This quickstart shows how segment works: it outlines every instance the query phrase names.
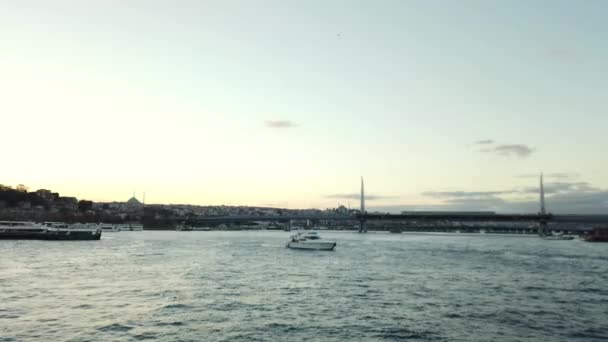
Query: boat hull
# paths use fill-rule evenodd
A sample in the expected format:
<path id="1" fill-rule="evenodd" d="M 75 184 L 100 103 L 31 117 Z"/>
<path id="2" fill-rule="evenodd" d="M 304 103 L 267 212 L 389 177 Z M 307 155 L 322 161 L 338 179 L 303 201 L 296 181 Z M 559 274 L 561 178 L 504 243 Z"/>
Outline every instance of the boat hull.
<path id="1" fill-rule="evenodd" d="M 80 231 L 60 231 L 56 232 L 48 232 L 41 234 L 41 239 L 46 240 L 100 240 L 101 236 L 101 231 L 94 232 Z"/>
<path id="2" fill-rule="evenodd" d="M 608 242 L 608 237 L 602 236 L 598 237 L 594 236 L 588 236 L 590 237 L 585 237 L 584 240 L 588 242 L 604 242 L 604 243 Z"/>
<path id="3" fill-rule="evenodd" d="M 101 237 L 101 232 L 84 232 L 48 231 L 26 232 L 13 231 L 11 232 L 0 232 L 0 239 L 21 240 L 99 240 Z"/>
<path id="4" fill-rule="evenodd" d="M 334 250 L 336 246 L 336 243 L 332 241 L 315 241 L 295 242 L 291 241 L 287 243 L 287 247 L 293 249 L 316 250 Z"/>
<path id="5" fill-rule="evenodd" d="M 543 236 L 542 239 L 547 240 L 573 240 L 574 238 L 574 236 Z"/>

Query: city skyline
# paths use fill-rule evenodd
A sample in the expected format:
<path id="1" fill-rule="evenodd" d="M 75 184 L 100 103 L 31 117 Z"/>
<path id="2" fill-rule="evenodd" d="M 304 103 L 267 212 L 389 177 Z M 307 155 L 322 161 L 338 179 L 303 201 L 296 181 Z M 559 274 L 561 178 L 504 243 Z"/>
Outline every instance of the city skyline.
<path id="1" fill-rule="evenodd" d="M 6 162 L 0 183 L 10 185 L 24 184 L 94 201 L 126 200 L 134 190 L 146 193 L 146 202 L 209 205 L 242 205 L 296 208 L 358 207 L 358 177 L 365 176 L 368 209 L 395 212 L 412 209 L 463 210 L 493 210 L 501 212 L 538 212 L 538 175 L 544 171 L 547 212 L 600 213 L 608 211 L 607 135 L 608 115 L 603 90 L 608 88 L 608 47 L 605 42 L 607 3 L 558 1 L 487 3 L 473 0 L 437 6 L 423 1 L 352 2 L 290 1 L 245 2 L 185 1 L 178 7 L 163 2 L 61 1 L 50 3 L 34 1 L 0 2 L 0 43 L 4 52 L 0 60 L 0 109 Z"/>

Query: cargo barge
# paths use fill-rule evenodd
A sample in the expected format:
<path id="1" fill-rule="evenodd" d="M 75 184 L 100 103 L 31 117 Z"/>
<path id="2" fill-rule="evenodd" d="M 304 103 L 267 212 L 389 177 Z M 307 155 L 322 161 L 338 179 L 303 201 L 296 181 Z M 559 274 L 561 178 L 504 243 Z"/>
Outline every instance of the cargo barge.
<path id="1" fill-rule="evenodd" d="M 69 224 L 58 222 L 36 223 L 32 222 L 12 221 L 0 221 L 0 239 L 26 239 L 49 240 L 99 240 L 101 237 L 101 229 L 98 225 L 76 224 Z"/>

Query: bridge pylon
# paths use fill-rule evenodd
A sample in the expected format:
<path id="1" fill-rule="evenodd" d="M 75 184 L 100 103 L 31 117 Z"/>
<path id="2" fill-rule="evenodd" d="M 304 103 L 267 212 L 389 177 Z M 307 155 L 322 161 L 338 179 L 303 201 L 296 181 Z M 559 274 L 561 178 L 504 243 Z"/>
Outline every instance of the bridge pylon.
<path id="1" fill-rule="evenodd" d="M 545 203 L 545 197 L 543 177 L 542 171 L 540 175 L 539 190 L 539 195 L 540 207 L 539 216 L 541 216 L 540 221 L 539 219 L 538 234 L 542 236 L 549 234 L 548 223 L 545 217 L 547 215 Z"/>
<path id="2" fill-rule="evenodd" d="M 366 225 L 365 223 L 366 219 L 364 217 L 366 213 L 365 208 L 365 202 L 364 181 L 362 175 L 361 177 L 361 181 L 360 202 L 360 211 L 362 216 L 363 216 L 360 220 L 359 234 L 360 233 L 366 233 L 367 231 Z"/>
<path id="3" fill-rule="evenodd" d="M 358 232 L 361 233 L 367 233 L 366 221 L 365 219 L 361 219 L 360 222 L 360 224 Z"/>

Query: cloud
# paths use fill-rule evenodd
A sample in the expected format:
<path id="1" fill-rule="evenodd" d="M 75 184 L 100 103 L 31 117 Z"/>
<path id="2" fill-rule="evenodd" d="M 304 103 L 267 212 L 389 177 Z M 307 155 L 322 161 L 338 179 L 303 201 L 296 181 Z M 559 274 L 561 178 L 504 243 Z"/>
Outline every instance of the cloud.
<path id="1" fill-rule="evenodd" d="M 480 152 L 489 153 L 494 153 L 500 156 L 515 156 L 523 158 L 527 157 L 533 153 L 535 149 L 523 144 L 503 144 L 499 145 L 489 148 L 485 148 L 480 150 Z"/>
<path id="2" fill-rule="evenodd" d="M 443 198 L 470 198 L 487 197 L 508 194 L 516 192 L 513 190 L 508 190 L 504 191 L 428 191 L 421 194 L 428 197 Z"/>
<path id="3" fill-rule="evenodd" d="M 584 193 L 598 191 L 601 189 L 592 186 L 586 182 L 551 182 L 544 184 L 544 188 L 545 194 L 566 193 L 574 193 L 572 192 Z M 541 188 L 537 187 L 526 187 L 520 192 L 527 193 L 539 193 Z"/>
<path id="4" fill-rule="evenodd" d="M 566 63 L 573 63 L 579 61 L 579 56 L 578 52 L 574 49 L 568 48 L 551 48 L 546 50 L 545 56 L 549 59 L 559 62 Z"/>
<path id="5" fill-rule="evenodd" d="M 325 198 L 330 199 L 346 199 L 359 200 L 360 198 L 360 194 L 358 193 L 347 193 L 343 194 L 332 194 L 324 196 Z M 395 196 L 388 196 L 370 195 L 366 194 L 365 197 L 366 200 L 372 200 L 391 199 L 395 199 L 399 197 Z"/>
<path id="6" fill-rule="evenodd" d="M 536 150 L 531 147 L 524 144 L 497 144 L 495 140 L 491 139 L 484 139 L 473 142 L 473 144 L 482 147 L 477 151 L 485 153 L 492 153 L 496 154 L 500 156 L 517 156 L 523 158 L 529 156 Z"/>
<path id="7" fill-rule="evenodd" d="M 440 204 L 421 206 L 394 206 L 393 211 L 397 208 L 403 208 L 400 210 L 442 210 L 469 211 L 488 210 L 507 213 L 534 213 L 539 211 L 539 187 L 525 187 L 512 189 L 492 191 L 431 191 L 423 192 L 422 195 L 442 200 Z M 545 183 L 546 204 L 549 212 L 565 214 L 608 214 L 608 191 L 594 186 L 587 182 L 573 182 L 558 181 Z"/>
<path id="8" fill-rule="evenodd" d="M 266 120 L 265 123 L 266 127 L 280 129 L 284 129 L 289 128 L 298 127 L 298 124 L 288 120 Z"/>
<path id="9" fill-rule="evenodd" d="M 574 179 L 580 177 L 580 174 L 572 172 L 573 173 L 563 172 L 557 172 L 555 173 L 550 173 L 544 174 L 544 178 L 546 179 L 550 178 L 557 179 Z M 540 176 L 540 173 L 536 174 L 523 174 L 517 175 L 514 177 L 521 178 L 537 178 L 537 180 Z"/>

